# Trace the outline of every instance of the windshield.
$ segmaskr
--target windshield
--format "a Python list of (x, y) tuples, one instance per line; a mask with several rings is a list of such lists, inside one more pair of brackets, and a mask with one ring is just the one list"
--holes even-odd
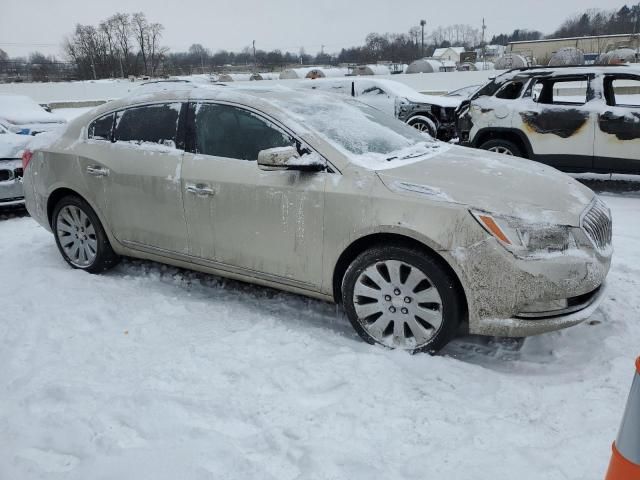
[(353, 100), (336, 101), (323, 95), (309, 95), (306, 99), (295, 98), (279, 103), (279, 107), (287, 111), (304, 126), (308, 126), (324, 137), (337, 148), (352, 154), (359, 155), (374, 154), (387, 155), (420, 144), (428, 143), (433, 144), (437, 143), (431, 137), (411, 127), (383, 112)]

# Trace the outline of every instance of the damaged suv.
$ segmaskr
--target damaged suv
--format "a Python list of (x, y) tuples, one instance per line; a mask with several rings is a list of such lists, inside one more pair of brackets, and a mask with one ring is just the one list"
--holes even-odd
[(497, 77), (461, 105), (457, 112), (457, 126), (461, 144), (538, 161), (569, 172), (640, 173), (640, 69), (634, 66), (619, 65), (615, 66), (540, 67), (511, 70)]

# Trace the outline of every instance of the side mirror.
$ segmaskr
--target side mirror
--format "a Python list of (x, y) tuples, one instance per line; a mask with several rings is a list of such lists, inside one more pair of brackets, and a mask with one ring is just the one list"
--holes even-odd
[(278, 147), (259, 151), (257, 160), (258, 166), (266, 170), (292, 170), (315, 171), (321, 171), (326, 169), (326, 161), (316, 153), (311, 153), (300, 156), (296, 148), (292, 146), (286, 147)]

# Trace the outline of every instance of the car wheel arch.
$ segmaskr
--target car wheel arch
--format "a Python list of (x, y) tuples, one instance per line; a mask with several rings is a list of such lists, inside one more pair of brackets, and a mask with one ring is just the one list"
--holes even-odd
[(496, 140), (501, 139), (513, 142), (517, 145), (526, 156), (527, 159), (532, 159), (534, 156), (531, 144), (529, 140), (524, 133), (517, 129), (501, 128), (485, 128), (477, 132), (472, 142), (473, 148), (478, 148), (483, 144), (490, 140)]
[(359, 254), (375, 246), (389, 244), (422, 250), (437, 261), (446, 269), (450, 272), (455, 279), (460, 290), (464, 303), (465, 315), (468, 310), (468, 297), (467, 292), (461, 280), (457, 265), (452, 265), (451, 259), (444, 256), (437, 250), (429, 246), (424, 242), (417, 239), (412, 236), (401, 233), (381, 232), (365, 234), (352, 242), (342, 251), (334, 267), (332, 279), (333, 295), (335, 303), (341, 303), (342, 294), (341, 293), (343, 278), (349, 266)]
[[(93, 210), (103, 226), (103, 228), (106, 224), (105, 220), (101, 212), (87, 196), (83, 195), (76, 190), (65, 186), (60, 186), (51, 191), (47, 199), (47, 206), (46, 210), (48, 223), (51, 227), (53, 220), (52, 216), (56, 205), (60, 200), (66, 196), (75, 196), (80, 198), (88, 204)], [(105, 228), (107, 235), (111, 238), (110, 232)]]

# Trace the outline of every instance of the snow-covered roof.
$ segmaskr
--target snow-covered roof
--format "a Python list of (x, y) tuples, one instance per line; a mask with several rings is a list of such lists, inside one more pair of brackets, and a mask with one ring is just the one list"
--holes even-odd
[(439, 48), (434, 51), (433, 57), (440, 57), (444, 55), (448, 50), (452, 50), (454, 52), (459, 55), (465, 52), (465, 48), (463, 47), (447, 47), (445, 48)]

